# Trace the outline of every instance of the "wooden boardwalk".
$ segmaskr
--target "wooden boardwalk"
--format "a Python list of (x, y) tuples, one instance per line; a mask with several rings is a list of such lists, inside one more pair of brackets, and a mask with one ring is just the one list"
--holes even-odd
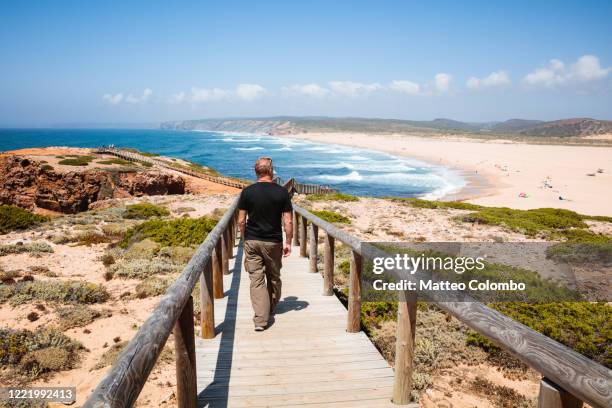
[(198, 403), (199, 407), (293, 407), (302, 405), (312, 407), (392, 407), (393, 370), (363, 332), (346, 333), (347, 311), (335, 296), (322, 296), (323, 281), (319, 273), (308, 273), (308, 258), (299, 258), (299, 248), (294, 247), (290, 257), (284, 259), (282, 300), (279, 304), (273, 324), (264, 332), (254, 332), (249, 292), (249, 278), (243, 267), (242, 248), (238, 246), (236, 256), (230, 263), (231, 274), (224, 276), (225, 297), (215, 301), (216, 338), (207, 340), (196, 337)]

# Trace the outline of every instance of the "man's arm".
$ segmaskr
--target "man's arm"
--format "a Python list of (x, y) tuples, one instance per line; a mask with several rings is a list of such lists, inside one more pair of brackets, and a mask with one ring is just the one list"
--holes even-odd
[(285, 233), (285, 242), (283, 246), (283, 256), (288, 257), (291, 252), (291, 242), (293, 234), (293, 215), (292, 211), (288, 211), (283, 213), (283, 222)]
[(245, 236), (246, 221), (246, 210), (241, 209), (239, 210), (238, 219), (238, 223), (241, 234), (241, 238)]

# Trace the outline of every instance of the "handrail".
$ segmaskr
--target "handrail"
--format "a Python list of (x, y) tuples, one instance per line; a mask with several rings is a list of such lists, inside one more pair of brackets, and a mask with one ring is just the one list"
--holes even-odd
[[(612, 371), (548, 337), (498, 312), (475, 300), (466, 297), (463, 302), (455, 302), (433, 301), (437, 306), (446, 311), (468, 326), (490, 339), (552, 381), (564, 391), (596, 407), (612, 407)], [(298, 239), (301, 249), (300, 253), (305, 254), (306, 223), (311, 222), (311, 229), (311, 258), (316, 256), (316, 242), (312, 244), (312, 238), (318, 236), (317, 231), (319, 227), (326, 232), (325, 243), (326, 255), (331, 256), (331, 260), (325, 259), (326, 268), (324, 275), (326, 284), (330, 285), (333, 280), (333, 240), (337, 239), (350, 247), (353, 252), (351, 263), (348, 327), (350, 332), (355, 330), (355, 321), (359, 322), (360, 308), (360, 281), (357, 276), (361, 273), (354, 264), (361, 264), (361, 256), (386, 255), (384, 251), (373, 248), (368, 248), (368, 254), (362, 254), (362, 241), (316, 216), (298, 205), (294, 205), (295, 212), (301, 220), (299, 227), (302, 242)], [(408, 366), (407, 371), (411, 374), (411, 362), (412, 350), (405, 356), (411, 360), (404, 363)], [(399, 320), (398, 325), (409, 323), (414, 324), (415, 314), (412, 320)], [(396, 360), (396, 376), (400, 364)], [(414, 336), (414, 331), (408, 328), (407, 332)], [(401, 347), (399, 337), (396, 347)], [(399, 278), (399, 271), (392, 271)], [(324, 292), (328, 292), (330, 288), (324, 288)], [(413, 340), (407, 339), (408, 343), (412, 344)]]
[(237, 188), (242, 189), (249, 185), (249, 183), (231, 180), (224, 177), (213, 176), (205, 174), (187, 169), (174, 167), (163, 161), (145, 156), (137, 153), (135, 153), (114, 147), (100, 147), (96, 149), (96, 153), (103, 153), (110, 154), (129, 161), (138, 161), (158, 165), (162, 167), (192, 176), (197, 178), (201, 178), (215, 183)]
[[(88, 408), (111, 407), (130, 407), (134, 404), (146, 381), (171, 332), (181, 317), (186, 305), (191, 304), (191, 294), (198, 280), (211, 264), (214, 257), (213, 252), (219, 248), (219, 242), (226, 242), (233, 237), (232, 229), (235, 225), (235, 215), (237, 210), (238, 198), (230, 206), (221, 219), (209, 234), (176, 280), (161, 299), (150, 316), (141, 327), (133, 338), (128, 344), (115, 363), (84, 404)], [(193, 313), (186, 320), (191, 327), (193, 333)], [(201, 292), (205, 292), (207, 288), (201, 288)], [(196, 395), (192, 395), (195, 401)]]

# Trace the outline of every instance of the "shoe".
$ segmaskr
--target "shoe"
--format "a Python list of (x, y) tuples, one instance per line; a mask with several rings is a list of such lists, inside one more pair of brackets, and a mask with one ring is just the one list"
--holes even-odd
[(257, 332), (261, 332), (265, 330), (265, 327), (259, 326), (255, 326), (254, 330)]

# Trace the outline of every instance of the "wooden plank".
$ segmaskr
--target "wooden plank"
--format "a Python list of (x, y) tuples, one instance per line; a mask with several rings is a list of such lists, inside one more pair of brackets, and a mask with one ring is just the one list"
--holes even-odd
[(176, 363), (176, 371), (177, 391), (176, 396), (178, 408), (196, 408), (197, 404), (197, 388), (196, 365), (193, 318), (193, 298), (190, 296), (181, 314), (174, 327), (174, 336)]

